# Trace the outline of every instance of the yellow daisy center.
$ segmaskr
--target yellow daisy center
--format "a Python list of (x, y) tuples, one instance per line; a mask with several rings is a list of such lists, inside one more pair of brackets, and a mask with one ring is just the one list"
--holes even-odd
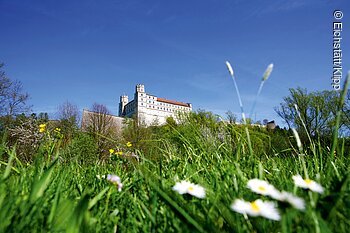
[(255, 200), (254, 202), (252, 202), (250, 203), (251, 207), (254, 212), (259, 212), (260, 210), (259, 206), (257, 204)]
[(188, 189), (188, 191), (193, 191), (194, 190), (193, 186), (190, 186)]
[(311, 179), (306, 179), (304, 180), (307, 185), (310, 185), (312, 181)]
[(259, 191), (264, 192), (266, 191), (266, 188), (263, 186), (259, 186), (258, 189)]

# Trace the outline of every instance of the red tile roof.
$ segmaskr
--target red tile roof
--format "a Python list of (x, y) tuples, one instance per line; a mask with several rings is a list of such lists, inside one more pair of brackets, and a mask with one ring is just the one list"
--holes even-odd
[(186, 107), (190, 107), (190, 104), (189, 103), (185, 103), (171, 100), (169, 100), (162, 98), (157, 97), (157, 101), (171, 104), (182, 106)]

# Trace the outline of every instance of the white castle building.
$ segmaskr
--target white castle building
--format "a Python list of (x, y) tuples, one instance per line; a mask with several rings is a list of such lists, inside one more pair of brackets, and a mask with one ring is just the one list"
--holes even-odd
[(169, 117), (173, 117), (176, 121), (177, 113), (182, 112), (188, 112), (192, 111), (192, 105), (189, 103), (185, 103), (166, 99), (162, 98), (146, 93), (144, 85), (138, 84), (136, 88), (133, 100), (129, 101), (128, 96), (124, 95), (120, 96), (119, 111), (119, 117), (131, 117), (135, 116), (142, 123), (149, 125), (160, 125), (166, 123), (166, 119)]

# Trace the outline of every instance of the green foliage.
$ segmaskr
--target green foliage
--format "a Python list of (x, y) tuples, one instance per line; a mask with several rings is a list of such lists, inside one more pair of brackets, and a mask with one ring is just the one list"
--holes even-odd
[(85, 165), (89, 165), (93, 164), (97, 162), (99, 158), (98, 153), (98, 146), (95, 140), (90, 134), (81, 132), (77, 134), (69, 145), (64, 151), (63, 155), (62, 155), (66, 163), (77, 162), (78, 164)]
[[(285, 97), (279, 107), (275, 108), (278, 115), (289, 125), (287, 126), (296, 128), (303, 138), (306, 138), (305, 130), (312, 136), (320, 136), (325, 137), (330, 136), (334, 130), (336, 115), (339, 111), (344, 113), (340, 121), (339, 128), (342, 129), (349, 127), (347, 119), (349, 117), (347, 114), (347, 107), (350, 103), (346, 103), (339, 108), (340, 97), (338, 92), (334, 91), (317, 91), (308, 93), (306, 89), (298, 88), (291, 88), (289, 96)], [(294, 108), (296, 104), (298, 109)], [(302, 125), (304, 121), (305, 127)], [(348, 99), (344, 100), (348, 102)]]
[(124, 127), (123, 132), (123, 139), (122, 144), (126, 144), (127, 142), (131, 142), (133, 146), (133, 148), (144, 152), (145, 153), (150, 154), (151, 158), (153, 156), (159, 157), (153, 153), (152, 152), (157, 145), (156, 141), (157, 142), (159, 138), (157, 138), (157, 134), (159, 127), (156, 126), (148, 127), (138, 122), (137, 119), (128, 119), (125, 123), (126, 126)]

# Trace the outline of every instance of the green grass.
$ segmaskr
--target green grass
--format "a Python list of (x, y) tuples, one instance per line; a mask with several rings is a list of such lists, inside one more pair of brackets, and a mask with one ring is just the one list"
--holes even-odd
[[(344, 139), (339, 140), (337, 134), (340, 116), (338, 111), (333, 143), (327, 145), (308, 137), (309, 141), (297, 147), (295, 139), (289, 131), (281, 131), (269, 132), (264, 129), (218, 123), (213, 115), (205, 112), (191, 113), (181, 125), (172, 122), (162, 127), (141, 128), (131, 124), (124, 132), (124, 141), (115, 141), (115, 148), (124, 148), (124, 156), (113, 155), (106, 160), (98, 154), (97, 145), (89, 135), (80, 132), (66, 147), (60, 142), (65, 138), (53, 136), (47, 131), (33, 163), (22, 163), (16, 154), (16, 148), (9, 148), (4, 139), (0, 147), (0, 232), (347, 232), (350, 227), (350, 188), (349, 151)], [(247, 182), (254, 177), (267, 181), (278, 189), (290, 192), (304, 199), (306, 203), (306, 209), (302, 211), (297, 210), (285, 203), (275, 201), (281, 214), (281, 221), (273, 221), (260, 217), (251, 217), (234, 212), (230, 207), (236, 198), (253, 201), (259, 198), (272, 201), (271, 199), (251, 192), (247, 187)], [(202, 200), (187, 194), (181, 195), (171, 189), (180, 180), (185, 180), (204, 186), (207, 196)], [(314, 180), (324, 187), (324, 193), (320, 194), (298, 188), (294, 185), (292, 177), (297, 174)], [(109, 174), (120, 175), (123, 185), (121, 192), (104, 178)], [(123, 147), (125, 140), (132, 141), (132, 148)], [(344, 104), (346, 91), (343, 91), (340, 105)], [(132, 152), (138, 155), (139, 159), (129, 156)], [(348, 74), (345, 90), (347, 90), (349, 78)]]
[[(347, 232), (350, 226), (349, 214), (350, 206), (349, 196), (350, 192), (349, 154), (339, 144), (336, 156), (332, 156), (329, 150), (322, 146), (318, 147), (316, 154), (308, 152), (306, 147), (304, 156), (291, 147), (284, 152), (267, 154), (256, 149), (250, 155), (244, 129), (235, 129), (233, 134), (231, 126), (221, 126), (217, 129), (208, 128), (203, 132), (203, 126), (191, 122), (184, 126), (171, 128), (168, 134), (154, 134), (147, 141), (147, 145), (152, 148), (145, 154), (135, 148), (129, 149), (135, 151), (140, 157), (139, 163), (135, 158), (115, 157), (103, 163), (82, 165), (77, 162), (64, 163), (63, 150), (56, 148), (58, 141), (50, 141), (48, 149), (40, 149), (33, 164), (22, 164), (16, 158), (16, 150), (2, 145), (1, 163), (0, 204), (0, 232), (173, 232)], [(277, 203), (282, 216), (281, 221), (273, 221), (259, 217), (246, 217), (231, 210), (230, 206), (237, 197), (252, 201), (258, 198), (271, 200), (253, 193), (246, 187), (247, 181), (253, 178), (260, 178), (268, 181), (280, 190), (290, 191), (306, 200), (306, 211), (299, 211), (283, 203)], [(200, 199), (187, 195), (180, 195), (172, 190), (175, 181), (186, 180), (202, 185), (206, 188), (206, 199)], [(291, 176), (300, 174), (305, 178), (306, 174), (324, 187), (326, 191), (321, 195), (295, 187)], [(105, 179), (96, 177), (109, 174), (115, 174), (121, 177), (124, 186), (121, 192)], [(270, 148), (268, 136), (251, 129), (253, 149), (257, 141), (265, 142)], [(217, 134), (218, 130), (226, 130), (224, 139)], [(291, 145), (295, 145), (295, 139), (290, 137)]]

